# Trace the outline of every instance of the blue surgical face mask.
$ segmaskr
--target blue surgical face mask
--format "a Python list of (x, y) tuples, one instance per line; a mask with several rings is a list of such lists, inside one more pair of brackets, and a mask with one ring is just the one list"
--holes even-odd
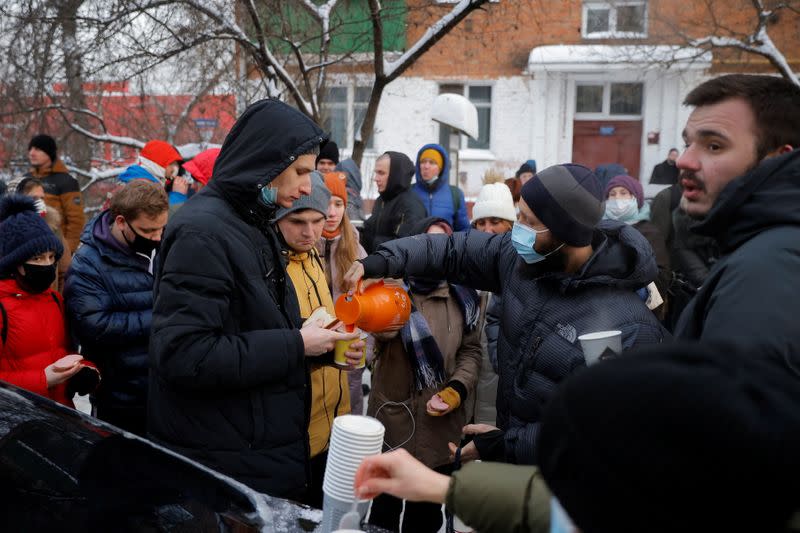
[(262, 202), (269, 207), (277, 206), (277, 188), (273, 188), (268, 185), (261, 188), (260, 197)]
[(606, 201), (605, 214), (605, 218), (624, 222), (629, 222), (635, 219), (639, 212), (638, 202), (636, 198), (628, 198), (626, 199), (609, 199)]
[(529, 264), (537, 263), (544, 260), (545, 258), (559, 250), (563, 244), (554, 250), (544, 255), (538, 253), (534, 248), (537, 234), (549, 231), (549, 229), (541, 230), (537, 231), (519, 222), (514, 222), (511, 237), (513, 247), (524, 261)]
[(555, 497), (551, 497), (551, 508), (550, 519), (551, 517), (550, 533), (571, 533), (576, 531), (576, 527), (569, 516)]

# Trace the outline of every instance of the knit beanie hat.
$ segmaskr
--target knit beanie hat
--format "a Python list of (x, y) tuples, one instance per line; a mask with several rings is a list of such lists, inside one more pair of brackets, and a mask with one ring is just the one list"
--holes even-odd
[(330, 140), (328, 142), (321, 146), (319, 155), (316, 157), (315, 165), (318, 164), (321, 159), (325, 159), (333, 161), (336, 164), (338, 164), (340, 159), (338, 145), (334, 141)]
[(165, 169), (172, 163), (183, 161), (178, 151), (168, 142), (160, 140), (152, 140), (147, 142), (140, 152), (140, 157), (148, 160)]
[(275, 217), (276, 222), (291, 213), (302, 210), (309, 209), (315, 210), (326, 216), (331, 194), (325, 185), (321, 173), (314, 171), (311, 174), (312, 189), (310, 195), (304, 195), (293, 202), (292, 206), (288, 208), (282, 207), (277, 210)]
[(642, 348), (574, 373), (558, 388), (544, 412), (537, 442), (537, 457), (548, 486), (583, 533), (672, 532), (780, 532), (797, 507), (800, 490), (800, 376), (790, 362), (726, 344), (670, 343)]
[(516, 222), (516, 212), (511, 192), (508, 186), (504, 183), (491, 183), (483, 186), (473, 207), (472, 214), (472, 221), (473, 223), (481, 219), (494, 217), (512, 222)]
[(591, 243), (594, 227), (602, 218), (605, 208), (601, 186), (593, 172), (585, 166), (571, 163), (551, 166), (539, 172), (521, 188), (521, 198), (556, 238), (571, 246), (586, 246)]
[(53, 137), (45, 134), (38, 134), (31, 139), (28, 146), (28, 151), (32, 148), (36, 148), (47, 154), (53, 164), (56, 162), (57, 156), (57, 147), (56, 142)]
[(610, 191), (615, 187), (622, 187), (629, 191), (637, 200), (639, 209), (641, 209), (644, 204), (644, 193), (643, 188), (640, 182), (634, 178), (628, 175), (617, 175), (610, 180), (606, 186), (605, 191), (605, 198), (607, 199)]
[(419, 163), (424, 159), (428, 159), (434, 161), (438, 166), (441, 171), (444, 166), (444, 162), (442, 154), (437, 150), (432, 148), (428, 148), (421, 153), (419, 157)]
[(18, 266), (35, 256), (48, 251), (54, 251), (57, 261), (63, 253), (63, 245), (47, 224), (44, 218), (37, 213), (34, 201), (31, 197), (15, 194), (11, 194), (0, 198), (0, 274), (6, 275)]
[(527, 162), (522, 164), (518, 170), (516, 171), (515, 176), (517, 179), (523, 173), (531, 173), (536, 174), (536, 164), (535, 160), (528, 160)]
[(207, 185), (212, 176), (215, 162), (221, 150), (220, 148), (211, 148), (200, 153), (188, 162), (183, 165), (183, 168), (191, 174), (192, 178), (205, 185)]
[(335, 196), (343, 200), (346, 208), (347, 204), (347, 193), (346, 184), (347, 176), (344, 172), (340, 172), (330, 172), (325, 174), (324, 179), (325, 185), (330, 192), (331, 196)]

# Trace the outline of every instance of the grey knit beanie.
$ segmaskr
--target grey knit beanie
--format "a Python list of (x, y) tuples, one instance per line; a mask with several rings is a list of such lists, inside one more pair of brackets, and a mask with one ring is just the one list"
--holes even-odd
[(327, 212), (331, 195), (325, 184), (321, 174), (314, 170), (311, 174), (312, 190), (310, 195), (303, 195), (298, 200), (294, 201), (291, 207), (287, 208), (282, 207), (277, 210), (275, 217), (276, 222), (291, 213), (307, 209), (313, 209), (327, 216)]

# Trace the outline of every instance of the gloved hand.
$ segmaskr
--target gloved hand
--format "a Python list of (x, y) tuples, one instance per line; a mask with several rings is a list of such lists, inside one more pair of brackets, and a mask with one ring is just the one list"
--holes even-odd
[(447, 386), (432, 397), (427, 403), (426, 408), (427, 414), (434, 416), (442, 416), (447, 414), (458, 408), (461, 403), (461, 396), (453, 387)]
[(100, 374), (97, 368), (93, 366), (83, 365), (79, 371), (67, 381), (66, 391), (67, 397), (71, 398), (74, 394), (85, 395), (94, 391), (98, 386), (101, 380)]

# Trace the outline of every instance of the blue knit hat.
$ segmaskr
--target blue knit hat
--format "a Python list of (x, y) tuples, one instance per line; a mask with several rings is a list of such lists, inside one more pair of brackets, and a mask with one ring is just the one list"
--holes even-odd
[(16, 267), (37, 255), (50, 251), (55, 252), (57, 261), (62, 255), (64, 250), (61, 242), (44, 220), (37, 212), (33, 199), (24, 195), (11, 194), (0, 199), (0, 274), (8, 274)]
[(603, 190), (596, 176), (589, 168), (576, 164), (563, 164), (549, 167), (539, 172), (521, 188), (521, 197), (536, 216), (552, 233), (556, 238), (571, 246), (588, 246), (591, 242), (594, 228), (601, 219), (605, 211)]

